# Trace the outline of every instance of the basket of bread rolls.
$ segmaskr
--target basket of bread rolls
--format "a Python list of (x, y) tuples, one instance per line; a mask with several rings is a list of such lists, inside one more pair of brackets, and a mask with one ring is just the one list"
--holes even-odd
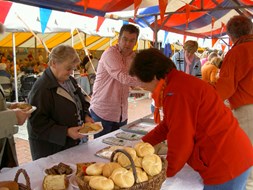
[[(0, 184), (0, 189), (7, 190), (31, 190), (30, 178), (29, 177), (27, 173), (24, 169), (19, 169), (16, 174), (14, 180), (15, 181), (1, 181)], [(23, 174), (24, 178), (25, 178), (26, 184), (20, 183), (18, 181), (20, 174)]]
[(151, 144), (143, 142), (139, 142), (132, 147), (123, 147), (122, 149), (118, 149), (113, 152), (110, 158), (110, 162), (104, 163), (94, 163), (90, 165), (81, 172), (76, 175), (76, 181), (80, 189), (81, 190), (112, 190), (116, 189), (133, 190), (159, 190), (162, 184), (166, 178), (166, 160), (163, 158), (155, 154), (155, 149)]

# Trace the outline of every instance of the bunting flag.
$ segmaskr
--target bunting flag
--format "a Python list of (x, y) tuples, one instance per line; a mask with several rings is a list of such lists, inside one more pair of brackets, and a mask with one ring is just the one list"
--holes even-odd
[(211, 22), (211, 29), (213, 29), (214, 25), (214, 24), (216, 20), (214, 17), (212, 17)]
[(98, 32), (105, 19), (105, 17), (102, 17), (98, 16), (97, 23), (96, 32)]
[(86, 12), (89, 2), (89, 0), (84, 0), (84, 12)]
[(218, 40), (218, 38), (212, 38), (212, 46), (213, 48), (215, 44)]
[(49, 20), (50, 16), (52, 12), (52, 10), (43, 8), (41, 8), (39, 9), (40, 13), (40, 20), (42, 33), (43, 35), (47, 26), (47, 24)]
[(220, 35), (221, 37), (224, 30), (226, 27), (224, 23), (222, 21), (221, 24), (221, 28)]
[(188, 29), (188, 25), (190, 16), (191, 6), (188, 4), (185, 5), (186, 17), (186, 29)]
[(222, 43), (221, 46), (223, 53), (226, 47), (226, 45)]
[(168, 2), (168, 0), (159, 0), (159, 5), (160, 13), (161, 21), (163, 21), (165, 12)]
[(142, 1), (143, 0), (134, 0), (134, 18), (135, 18), (140, 5)]
[(5, 20), (12, 5), (12, 2), (3, 1), (2, 3), (1, 1), (1, 11), (0, 18), (0, 22), (4, 24)]
[(183, 41), (183, 45), (186, 41), (187, 36), (185, 35), (184, 34)]

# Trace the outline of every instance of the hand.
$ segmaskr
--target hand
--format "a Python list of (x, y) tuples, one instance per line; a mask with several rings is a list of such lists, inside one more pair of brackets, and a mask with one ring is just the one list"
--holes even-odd
[(31, 114), (30, 113), (26, 113), (24, 110), (18, 109), (14, 109), (13, 111), (15, 112), (17, 120), (17, 124), (19, 125), (23, 125), (28, 117), (30, 117)]
[(84, 137), (83, 135), (79, 134), (79, 130), (81, 129), (81, 126), (76, 126), (78, 127), (74, 127), (68, 128), (67, 132), (67, 136), (68, 136), (75, 140), (78, 139), (80, 139)]
[(85, 123), (88, 122), (94, 123), (94, 121), (90, 116), (86, 115), (85, 118)]

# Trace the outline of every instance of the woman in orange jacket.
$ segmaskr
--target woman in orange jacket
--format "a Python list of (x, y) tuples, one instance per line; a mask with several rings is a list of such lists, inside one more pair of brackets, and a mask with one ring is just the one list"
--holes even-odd
[[(197, 78), (176, 70), (174, 63), (157, 49), (146, 49), (137, 54), (130, 68), (129, 72), (131, 76), (135, 76), (144, 82), (143, 88), (152, 92), (152, 97), (154, 98), (156, 107), (155, 114), (155, 121), (160, 124), (141, 139), (154, 145), (166, 140), (168, 145), (167, 160), (168, 164), (167, 169), (167, 176), (171, 177), (181, 170), (186, 163), (199, 173), (203, 179), (204, 186), (204, 190), (212, 190), (216, 189), (229, 190), (244, 190), (247, 178), (253, 164), (253, 151), (251, 143), (248, 137), (239, 125), (229, 108), (227, 108), (213, 87), (205, 82)], [(164, 115), (163, 120), (159, 123), (159, 108), (163, 106), (163, 111)]]

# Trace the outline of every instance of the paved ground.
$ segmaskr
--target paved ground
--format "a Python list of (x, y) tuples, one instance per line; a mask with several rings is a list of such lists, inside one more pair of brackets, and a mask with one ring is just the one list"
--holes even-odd
[[(26, 127), (26, 122), (24, 125), (19, 127), (19, 131), (15, 136), (14, 134), (16, 144), (16, 148), (19, 165), (29, 162), (32, 160), (31, 157), (30, 149), (28, 141), (28, 137)], [(130, 98), (129, 101), (129, 106), (128, 110), (129, 118), (128, 124), (129, 123), (145, 116), (151, 114), (150, 108), (151, 100), (151, 99), (145, 97), (145, 98), (136, 99)]]

